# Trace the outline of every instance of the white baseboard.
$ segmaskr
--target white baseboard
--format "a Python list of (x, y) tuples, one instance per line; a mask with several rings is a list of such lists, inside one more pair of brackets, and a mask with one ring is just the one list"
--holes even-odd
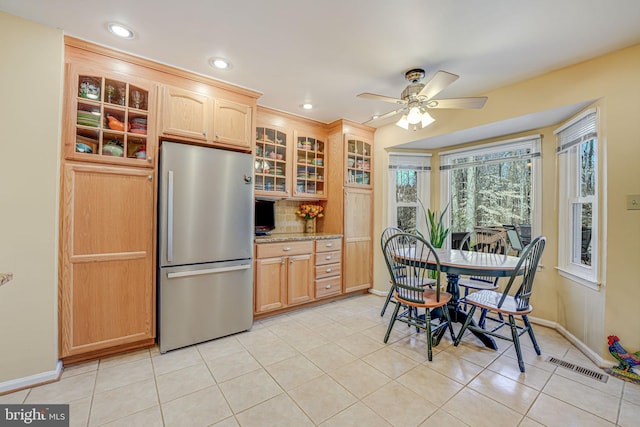
[(576, 347), (595, 364), (602, 368), (609, 368), (613, 366), (611, 362), (603, 358), (588, 347), (580, 340), (563, 327), (555, 322), (548, 321), (548, 320), (531, 317), (529, 317), (530, 321), (533, 323), (552, 328), (556, 330), (572, 344)]
[(369, 293), (371, 293), (377, 296), (379, 296), (386, 297), (388, 293), (387, 291), (383, 291), (377, 290), (373, 288), (369, 288)]
[(58, 360), (55, 370), (44, 372), (21, 378), (0, 383), (0, 394), (19, 390), (54, 381), (59, 379), (62, 371), (63, 366), (62, 361)]

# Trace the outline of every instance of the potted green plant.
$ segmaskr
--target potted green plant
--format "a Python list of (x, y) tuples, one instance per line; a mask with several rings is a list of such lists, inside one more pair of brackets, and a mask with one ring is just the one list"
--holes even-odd
[[(442, 248), (446, 238), (449, 235), (450, 229), (445, 226), (444, 221), (444, 216), (448, 208), (448, 204), (439, 215), (437, 211), (431, 211), (430, 209), (426, 209), (420, 199), (418, 199), (426, 219), (427, 230), (429, 235), (428, 239), (434, 248)], [(419, 230), (416, 230), (421, 237), (426, 238)]]

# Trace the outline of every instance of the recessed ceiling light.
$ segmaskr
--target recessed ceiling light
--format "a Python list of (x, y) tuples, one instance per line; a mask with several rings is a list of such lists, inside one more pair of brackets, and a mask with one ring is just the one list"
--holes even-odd
[(310, 110), (313, 109), (313, 105), (310, 103), (304, 103), (303, 105), (302, 103), (302, 108), (306, 110)]
[(209, 61), (210, 65), (214, 67), (215, 68), (223, 70), (227, 70), (231, 69), (231, 63), (227, 60), (223, 58), (219, 57), (214, 57), (216, 58), (211, 58)]
[(107, 27), (109, 31), (117, 36), (122, 38), (126, 38), (130, 39), (134, 37), (134, 33), (132, 30), (125, 26), (121, 24), (115, 23), (108, 23)]

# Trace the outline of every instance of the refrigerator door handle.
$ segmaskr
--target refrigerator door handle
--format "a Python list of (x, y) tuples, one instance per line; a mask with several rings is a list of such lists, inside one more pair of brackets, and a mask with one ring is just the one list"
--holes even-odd
[(214, 274), (233, 271), (241, 270), (245, 270), (251, 268), (251, 264), (246, 264), (242, 265), (226, 267), (209, 269), (196, 270), (188, 271), (181, 272), (167, 273), (167, 278), (171, 279), (172, 278), (186, 277), (202, 275), (210, 274)]
[(173, 171), (169, 169), (168, 173), (167, 202), (167, 261), (169, 262), (173, 261), (173, 196), (174, 188), (173, 175)]

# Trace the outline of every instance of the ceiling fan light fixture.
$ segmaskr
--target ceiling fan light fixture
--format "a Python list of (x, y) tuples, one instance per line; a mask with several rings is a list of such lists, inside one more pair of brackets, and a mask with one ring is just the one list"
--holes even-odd
[(407, 116), (406, 114), (402, 116), (401, 119), (396, 122), (396, 125), (406, 130), (410, 129), (409, 128), (409, 121), (407, 120)]
[(422, 128), (424, 128), (428, 126), (434, 122), (436, 120), (426, 111), (422, 114), (421, 123)]
[(406, 117), (407, 117), (408, 123), (412, 124), (416, 125), (415, 124), (419, 123), (422, 119), (422, 113), (419, 107), (415, 106), (414, 106), (412, 107), (411, 107)]

